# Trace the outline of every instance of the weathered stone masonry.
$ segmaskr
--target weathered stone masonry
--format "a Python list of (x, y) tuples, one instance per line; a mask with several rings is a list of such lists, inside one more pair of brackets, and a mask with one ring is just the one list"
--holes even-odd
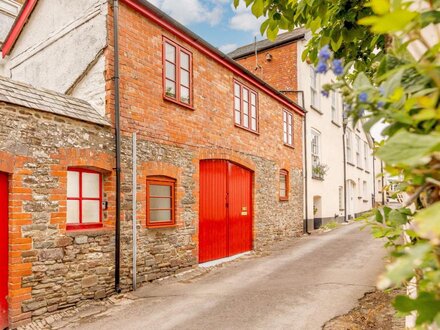
[[(8, 160), (0, 162), (0, 170), (10, 172), (10, 223), (9, 227), (10, 253), (9, 305), (11, 323), (16, 326), (32, 317), (38, 317), (44, 313), (75, 305), (78, 301), (89, 298), (101, 298), (113, 291), (114, 230), (112, 229), (114, 220), (113, 167), (113, 133), (110, 128), (0, 102), (0, 114), (2, 121), (0, 128), (0, 155), (2, 160)], [(104, 198), (112, 205), (104, 214), (104, 228), (92, 231), (66, 232), (66, 172), (68, 166), (88, 166), (102, 172), (106, 194)]]

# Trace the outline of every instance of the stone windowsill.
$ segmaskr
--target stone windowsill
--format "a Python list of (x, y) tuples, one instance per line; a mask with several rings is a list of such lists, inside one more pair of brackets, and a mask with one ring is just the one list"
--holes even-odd
[(106, 227), (102, 227), (100, 228), (80, 229), (74, 230), (70, 230), (66, 231), (66, 236), (72, 237), (83, 236), (94, 236), (92, 237), (107, 235), (113, 232), (114, 232), (114, 228)]
[(311, 109), (315, 110), (315, 111), (321, 115), (323, 115), (323, 112), (319, 110), (319, 109), (312, 105), (310, 105)]

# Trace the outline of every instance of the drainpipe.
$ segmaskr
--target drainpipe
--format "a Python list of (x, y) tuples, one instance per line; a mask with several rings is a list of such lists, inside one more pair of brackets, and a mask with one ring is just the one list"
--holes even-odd
[(344, 222), (348, 222), (347, 201), (347, 172), (346, 151), (346, 136), (347, 120), (345, 111), (344, 110), (343, 117), (343, 133), (342, 137), (343, 141), (343, 175), (344, 185), (343, 183), (344, 191)]
[[(376, 205), (376, 182), (375, 165), (375, 157), (373, 154), (373, 203), (372, 207), (374, 208)], [(374, 138), (372, 138), (372, 139), (373, 141), (373, 146), (375, 142)]]
[(118, 17), (119, 7), (118, 0), (113, 0), (113, 22), (114, 44), (114, 100), (115, 122), (115, 136), (116, 158), (116, 213), (115, 236), (115, 290), (117, 293), (121, 293), (120, 282), (120, 226), (121, 204), (121, 151), (120, 112), (119, 103), (120, 99), (119, 92), (119, 55), (118, 32)]
[(383, 163), (381, 159), (381, 184), (382, 188), (381, 186), (382, 201), (382, 205), (385, 206), (385, 200), (384, 183), (384, 174)]

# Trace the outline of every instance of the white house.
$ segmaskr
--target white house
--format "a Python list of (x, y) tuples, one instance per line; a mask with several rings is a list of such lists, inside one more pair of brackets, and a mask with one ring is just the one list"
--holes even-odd
[(280, 34), (274, 42), (266, 40), (243, 46), (228, 54), (228, 55), (272, 85), (293, 98), (307, 110), (304, 144), (305, 158), (304, 166), (305, 196), (304, 201), (307, 226), (304, 230), (310, 230), (332, 221), (340, 222), (351, 219), (373, 207), (376, 187), (372, 153), (373, 139), (364, 132), (360, 124), (353, 127), (352, 122), (343, 122), (343, 107), (341, 95), (332, 92), (327, 98), (321, 94), (322, 87), (325, 83), (329, 83), (336, 78), (330, 71), (325, 74), (317, 74), (313, 66), (301, 60), (301, 55), (307, 43), (309, 33), (301, 28), (297, 30)]

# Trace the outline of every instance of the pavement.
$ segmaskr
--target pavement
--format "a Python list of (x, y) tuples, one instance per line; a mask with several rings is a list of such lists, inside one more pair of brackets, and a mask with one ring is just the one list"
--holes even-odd
[(373, 239), (368, 230), (360, 231), (361, 223), (348, 224), (326, 233), (286, 241), (275, 245), (271, 252), (262, 256), (250, 255), (222, 265), (187, 280), (149, 284), (130, 294), (130, 301), (111, 307), (103, 313), (85, 318), (67, 327), (73, 329), (156, 329), (320, 329), (325, 322), (354, 308), (364, 293), (373, 290), (378, 275), (383, 271), (385, 251), (381, 241)]

